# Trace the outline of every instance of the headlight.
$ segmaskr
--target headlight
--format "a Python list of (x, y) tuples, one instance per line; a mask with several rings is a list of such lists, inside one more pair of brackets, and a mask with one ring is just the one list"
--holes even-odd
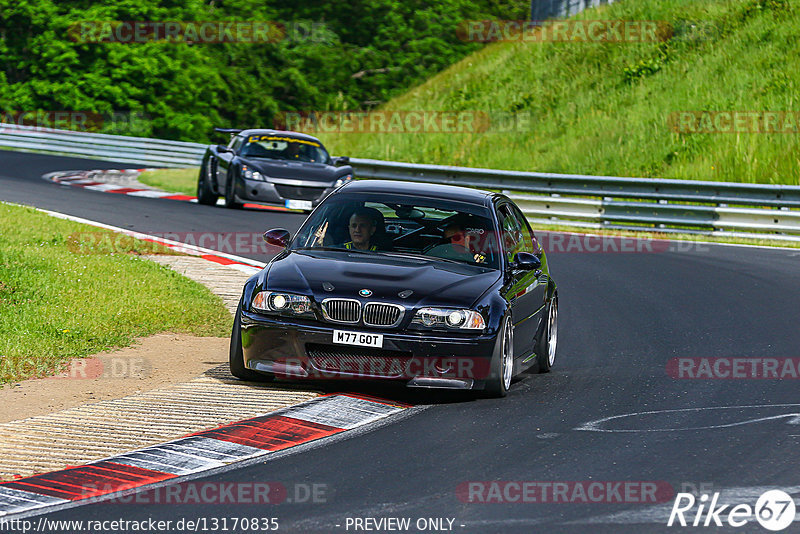
[(341, 186), (350, 181), (354, 178), (352, 174), (348, 174), (341, 177), (335, 182), (334, 187), (335, 188), (341, 187)]
[(485, 328), (485, 322), (483, 316), (476, 311), (463, 309), (431, 308), (421, 308), (416, 314), (412, 321), (413, 324), (434, 328), (439, 327), (454, 329), (481, 330)]
[(242, 172), (245, 178), (248, 179), (263, 181), (265, 180), (265, 177), (257, 171), (254, 171), (244, 164), (242, 167)]
[(299, 316), (314, 316), (311, 306), (310, 299), (306, 296), (287, 293), (262, 291), (256, 294), (253, 299), (251, 307), (256, 311), (270, 313), (281, 313)]

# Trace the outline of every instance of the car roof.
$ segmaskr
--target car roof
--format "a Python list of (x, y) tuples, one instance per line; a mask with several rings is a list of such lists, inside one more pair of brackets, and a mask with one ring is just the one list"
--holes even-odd
[(489, 191), (458, 186), (388, 180), (359, 180), (350, 182), (338, 190), (349, 193), (389, 193), (440, 199), (444, 199), (483, 205), (490, 205), (490, 198), (497, 194)]
[(247, 129), (241, 131), (238, 135), (242, 136), (257, 135), (281, 135), (304, 140), (314, 141), (320, 144), (322, 144), (320, 140), (312, 136), (300, 132), (266, 129)]

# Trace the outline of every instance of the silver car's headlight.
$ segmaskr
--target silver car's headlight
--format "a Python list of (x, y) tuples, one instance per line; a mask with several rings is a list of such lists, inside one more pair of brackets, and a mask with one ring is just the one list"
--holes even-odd
[(416, 314), (412, 320), (412, 324), (433, 328), (441, 327), (453, 329), (476, 330), (481, 330), (485, 328), (485, 322), (483, 316), (476, 311), (465, 309), (439, 308), (428, 307), (418, 310)]
[(242, 167), (242, 172), (245, 178), (254, 180), (265, 181), (265, 177), (260, 172), (250, 169), (248, 166), (244, 165)]
[(261, 291), (254, 296), (251, 306), (255, 311), (266, 313), (278, 313), (299, 316), (314, 316), (311, 306), (311, 302), (308, 297), (289, 293), (279, 292)]

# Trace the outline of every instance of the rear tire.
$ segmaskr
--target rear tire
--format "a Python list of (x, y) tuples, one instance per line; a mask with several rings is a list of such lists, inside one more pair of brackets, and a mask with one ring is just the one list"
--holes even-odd
[(241, 302), (237, 309), (231, 335), (229, 358), (229, 363), (230, 371), (233, 376), (242, 380), (258, 382), (266, 382), (274, 380), (274, 376), (263, 374), (246, 368), (244, 364), (242, 344), (241, 327)]
[(496, 344), (495, 353), (492, 358), (490, 369), (490, 374), (486, 382), (484, 391), (487, 397), (497, 398), (506, 397), (513, 375), (514, 360), (513, 355), (513, 327), (510, 317), (506, 317), (503, 322), (498, 334), (498, 339)]
[(225, 194), (225, 207), (231, 209), (238, 209), (242, 208), (242, 204), (235, 199), (235, 186), (236, 176), (229, 167), (228, 174), (226, 181)]
[(549, 373), (555, 363), (556, 355), (558, 328), (558, 296), (554, 295), (547, 307), (547, 315), (544, 322), (543, 330), (539, 339), (536, 352), (537, 356), (537, 365), (539, 373)]
[(218, 196), (212, 189), (213, 180), (212, 179), (216, 172), (216, 164), (213, 157), (209, 157), (206, 163), (201, 167), (198, 179), (197, 192), (197, 199), (199, 204), (208, 205), (215, 205), (217, 201)]

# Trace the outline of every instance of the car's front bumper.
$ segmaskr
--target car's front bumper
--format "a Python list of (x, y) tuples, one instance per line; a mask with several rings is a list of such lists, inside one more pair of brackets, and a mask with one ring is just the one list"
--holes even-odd
[[(389, 380), (406, 383), (409, 387), (424, 387), (458, 389), (482, 389), (489, 375), (497, 334), (457, 334), (399, 331), (323, 323), (294, 321), (283, 317), (270, 317), (243, 310), (242, 315), (242, 342), (245, 367), (250, 369), (274, 375), (280, 378), (304, 380), (335, 380), (350, 379)], [(384, 335), (381, 350), (333, 343), (333, 330), (344, 330)]]
[(237, 201), (275, 205), (287, 206), (287, 201), (295, 201), (310, 202), (313, 208), (336, 189), (330, 184), (307, 182), (296, 180), (279, 180), (266, 181), (242, 179), (236, 188), (236, 195)]

